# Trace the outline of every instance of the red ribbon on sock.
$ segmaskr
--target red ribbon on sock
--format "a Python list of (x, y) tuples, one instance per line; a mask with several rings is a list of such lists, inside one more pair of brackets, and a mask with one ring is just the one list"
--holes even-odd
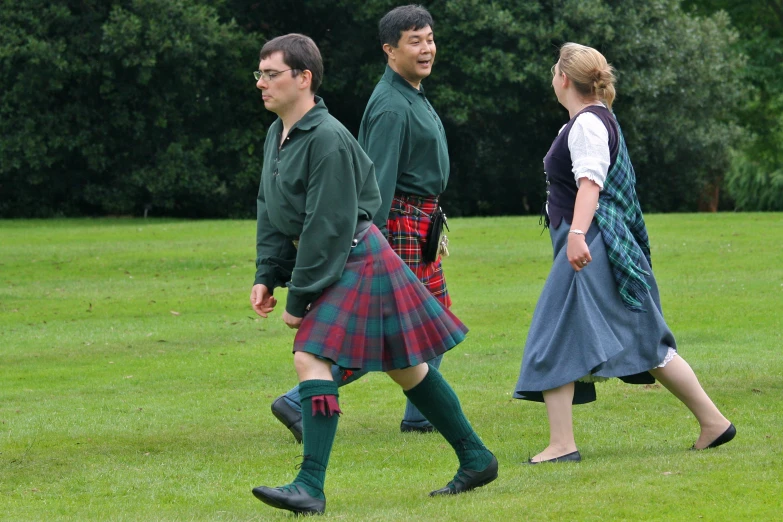
[(342, 412), (339, 407), (337, 397), (333, 395), (320, 395), (311, 397), (312, 407), (312, 415), (315, 416), (319, 413), (322, 415), (331, 417), (335, 414), (341, 414)]
[(343, 373), (342, 377), (342, 381), (346, 381), (352, 376), (354, 372), (350, 370), (344, 370)]

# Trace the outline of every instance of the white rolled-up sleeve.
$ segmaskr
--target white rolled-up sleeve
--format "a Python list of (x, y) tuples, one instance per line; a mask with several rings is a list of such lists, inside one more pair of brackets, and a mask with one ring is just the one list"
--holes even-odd
[(592, 180), (602, 189), (606, 179), (611, 160), (610, 156), (608, 132), (600, 118), (593, 113), (585, 112), (578, 116), (571, 129), (568, 138), (568, 145), (572, 162), (572, 169), (577, 188), (581, 179), (586, 178)]

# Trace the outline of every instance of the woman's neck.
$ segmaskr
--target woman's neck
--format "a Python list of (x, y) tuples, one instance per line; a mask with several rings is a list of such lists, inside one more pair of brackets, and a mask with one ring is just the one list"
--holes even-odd
[(595, 106), (593, 105), (604, 106), (597, 98), (590, 99), (586, 99), (578, 96), (569, 97), (565, 106), (569, 113), (569, 117), (572, 118), (585, 108), (589, 106)]

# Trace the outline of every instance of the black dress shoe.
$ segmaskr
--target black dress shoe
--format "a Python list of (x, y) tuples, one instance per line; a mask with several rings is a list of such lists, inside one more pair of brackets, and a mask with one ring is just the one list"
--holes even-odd
[(263, 486), (256, 487), (252, 491), (253, 495), (266, 504), (276, 508), (291, 511), (297, 514), (323, 514), (325, 509), (325, 500), (318, 499), (311, 496), (301, 488), (292, 485), (287, 487), (277, 488), (271, 488)]
[(298, 443), (302, 443), (302, 415), (290, 406), (283, 395), (281, 395), (272, 403), (271, 408), (273, 414), (293, 435)]
[[(736, 433), (736, 429), (732, 422), (724, 432), (711, 443), (706, 447), (701, 449), (708, 449), (717, 447), (726, 443), (730, 441), (735, 437)], [(693, 445), (690, 450), (701, 451), (694, 446)]]
[(495, 480), (498, 475), (498, 462), (493, 454), (492, 460), (488, 466), (482, 471), (478, 471), (467, 469), (459, 469), (456, 476), (443, 488), (430, 492), (429, 496), (452, 495), (466, 492), (485, 485)]
[(436, 432), (435, 428), (432, 424), (428, 424), (423, 426), (417, 426), (408, 424), (403, 420), (400, 425), (400, 431), (403, 433), (431, 433)]
[(573, 462), (581, 462), (581, 456), (578, 450), (571, 453), (550, 459), (541, 461), (533, 461), (530, 459), (523, 464), (533, 465), (543, 463)]

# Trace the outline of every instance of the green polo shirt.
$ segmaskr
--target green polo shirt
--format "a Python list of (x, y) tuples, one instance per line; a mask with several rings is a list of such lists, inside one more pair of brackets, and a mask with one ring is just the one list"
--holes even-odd
[[(283, 125), (279, 117), (269, 128), (264, 147), (264, 161), (257, 200), (257, 251), (255, 284), (265, 284), (270, 290), (285, 285), (289, 290), (286, 309), (294, 317), (303, 317), (307, 306), (342, 276), (358, 220), (371, 220), (379, 208), (381, 201), (372, 163), (346, 128), (330, 114), (321, 98), (315, 97), (317, 104), (292, 126), (283, 144), (279, 146)], [(298, 249), (293, 246), (292, 239), (299, 239)]]
[(440, 195), (445, 189), (448, 181), (450, 168), (446, 137), (441, 120), (425, 96), (423, 86), (417, 91), (406, 80), (387, 65), (384, 75), (374, 89), (364, 113), (360, 128), (358, 141), (375, 165), (382, 201), (381, 206), (374, 219), (375, 224), (384, 231), (395, 191), (424, 196)]

